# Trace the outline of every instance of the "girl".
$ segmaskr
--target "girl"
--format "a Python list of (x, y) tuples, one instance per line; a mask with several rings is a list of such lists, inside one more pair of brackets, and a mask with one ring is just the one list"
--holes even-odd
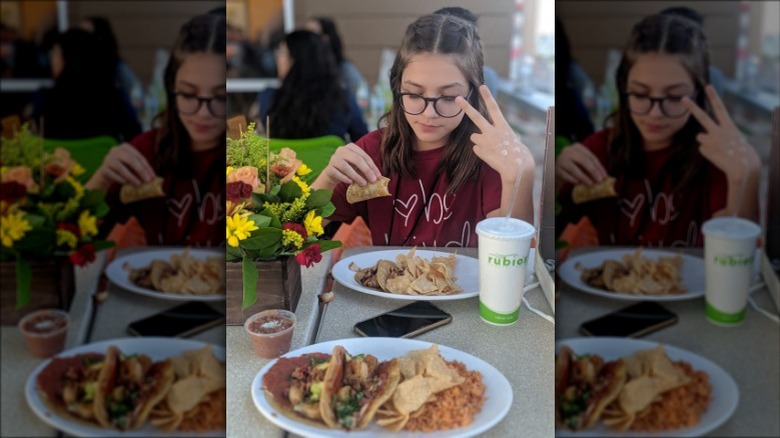
[(351, 95), (356, 98), (360, 84), (366, 82), (360, 72), (353, 63), (344, 57), (342, 41), (335, 22), (331, 18), (325, 17), (313, 17), (305, 22), (304, 28), (318, 35), (330, 49), (334, 57), (336, 64), (340, 71), (342, 80)]
[(259, 94), (260, 121), (265, 127), (266, 115), (270, 116), (271, 124), (271, 135), (275, 138), (291, 139), (310, 138), (328, 135), (334, 135), (347, 139), (357, 140), (368, 132), (357, 102), (340, 84), (340, 73), (330, 53), (317, 35), (308, 31), (296, 31), (287, 35), (275, 51), (277, 63), (278, 75), (282, 82), (280, 89), (266, 89)]
[[(337, 150), (312, 187), (335, 189), (333, 199), (337, 211), (328, 219), (348, 222), (360, 215), (370, 228), (374, 245), (477, 246), (476, 224), (484, 218), (508, 214), (515, 179), (522, 177), (518, 198), (510, 214), (529, 222), (533, 221), (532, 193), (534, 162), (529, 150), (518, 141), (483, 82), (483, 55), (480, 41), (473, 24), (450, 15), (435, 14), (423, 16), (409, 26), (390, 73), (390, 84), (395, 95), (390, 112), (384, 116), (385, 127)], [(392, 197), (381, 197), (354, 204), (346, 203), (345, 189), (353, 182), (363, 186), (383, 175), (390, 177), (389, 187)], [(486, 110), (479, 96), (488, 104)]]
[[(159, 127), (140, 135), (131, 141), (112, 148), (86, 187), (108, 189), (112, 208), (111, 217), (118, 222), (126, 216), (135, 214), (145, 231), (148, 244), (216, 246), (224, 244), (224, 179), (226, 115), (225, 65), (226, 29), (225, 17), (214, 13), (194, 17), (182, 27), (174, 46), (164, 74), (165, 88), (168, 96), (166, 110), (159, 115)], [(124, 205), (118, 202), (118, 189), (123, 184), (139, 185), (153, 179), (157, 175), (163, 177), (166, 196)]]
[[(556, 161), (556, 183), (562, 186), (559, 198), (564, 210), (557, 223), (575, 222), (584, 215), (595, 225), (601, 245), (702, 246), (701, 224), (713, 216), (735, 215), (756, 221), (758, 217), (758, 189), (760, 165), (756, 151), (744, 141), (721, 101), (709, 83), (707, 42), (701, 28), (694, 22), (679, 16), (662, 14), (646, 17), (633, 28), (616, 75), (619, 98), (618, 109), (611, 119), (611, 127), (563, 150)], [(574, 206), (571, 202), (571, 185), (580, 183), (591, 185), (604, 180), (609, 175), (615, 176), (617, 196)]]

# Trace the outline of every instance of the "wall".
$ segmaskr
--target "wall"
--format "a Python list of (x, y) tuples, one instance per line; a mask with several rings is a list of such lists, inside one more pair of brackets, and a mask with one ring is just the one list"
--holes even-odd
[(123, 1), (71, 1), (67, 4), (70, 25), (77, 24), (82, 18), (92, 15), (103, 16), (111, 22), (119, 44), (120, 54), (135, 72), (144, 85), (148, 85), (151, 79), (157, 48), (169, 51), (182, 24), (195, 15), (207, 12), (213, 8), (226, 6), (224, 1), (155, 1), (151, 2)]
[(739, 1), (709, 1), (691, 2), (669, 1), (646, 1), (626, 2), (604, 1), (560, 1), (556, 2), (556, 14), (560, 17), (571, 42), (574, 57), (597, 85), (603, 83), (608, 49), (621, 50), (634, 24), (645, 16), (672, 6), (687, 6), (695, 9), (704, 16), (704, 29), (709, 42), (711, 63), (721, 69), (726, 77), (733, 77), (734, 73), (739, 14)]
[(514, 0), (428, 0), (424, 1), (414, 0), (295, 0), (295, 26), (300, 27), (308, 17), (321, 15), (330, 17), (335, 20), (344, 43), (346, 57), (352, 61), (370, 84), (376, 83), (382, 49), (397, 50), (407, 26), (421, 15), (427, 14), (445, 6), (459, 6), (467, 8), (479, 16), (478, 27), (482, 41), (486, 64), (491, 65), (501, 77), (507, 77), (514, 7)]

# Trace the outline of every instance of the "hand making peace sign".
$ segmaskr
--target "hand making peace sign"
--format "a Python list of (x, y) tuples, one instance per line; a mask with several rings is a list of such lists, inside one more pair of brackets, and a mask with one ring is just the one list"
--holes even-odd
[(699, 150), (703, 156), (726, 174), (727, 178), (733, 181), (739, 181), (750, 172), (760, 168), (760, 160), (755, 150), (743, 137), (728, 113), (723, 102), (711, 85), (706, 85), (707, 98), (711, 102), (716, 120), (711, 117), (691, 99), (687, 97), (683, 99), (682, 103), (701, 124), (705, 132), (698, 134), (696, 138), (700, 145)]
[(474, 143), (473, 149), (476, 155), (501, 175), (502, 179), (506, 181), (514, 182), (520, 172), (534, 167), (533, 158), (529, 150), (516, 136), (514, 132), (503, 116), (496, 101), (486, 86), (482, 84), (479, 89), (493, 123), (484, 118), (478, 110), (471, 106), (467, 100), (459, 96), (455, 101), (469, 118), (474, 122), (481, 132), (472, 134), (470, 138)]

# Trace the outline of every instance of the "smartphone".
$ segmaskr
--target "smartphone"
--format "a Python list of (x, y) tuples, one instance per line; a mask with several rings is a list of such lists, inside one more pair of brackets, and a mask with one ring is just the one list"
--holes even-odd
[(655, 302), (641, 302), (600, 317), (583, 323), (580, 327), (580, 332), (585, 335), (592, 336), (640, 337), (676, 323), (678, 319), (677, 315)]
[(451, 322), (453, 316), (426, 301), (415, 301), (413, 303), (369, 319), (356, 323), (354, 327), (355, 332), (362, 336), (373, 337), (387, 337), (410, 338)]
[(198, 301), (192, 301), (169, 309), (146, 318), (135, 321), (128, 325), (127, 330), (131, 335), (138, 336), (183, 337), (187, 337), (225, 322), (225, 316), (221, 313), (205, 303)]

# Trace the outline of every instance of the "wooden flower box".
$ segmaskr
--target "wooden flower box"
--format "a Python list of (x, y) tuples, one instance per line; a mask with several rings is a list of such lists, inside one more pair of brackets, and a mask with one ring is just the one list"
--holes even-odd
[(226, 263), (226, 325), (243, 325), (246, 319), (257, 312), (268, 309), (281, 309), (293, 311), (296, 307), (301, 294), (301, 267), (293, 257), (285, 257), (279, 260), (258, 262), (255, 263), (259, 274), (256, 291), (257, 299), (255, 303), (242, 311), (243, 291), (243, 285), (241, 263)]

